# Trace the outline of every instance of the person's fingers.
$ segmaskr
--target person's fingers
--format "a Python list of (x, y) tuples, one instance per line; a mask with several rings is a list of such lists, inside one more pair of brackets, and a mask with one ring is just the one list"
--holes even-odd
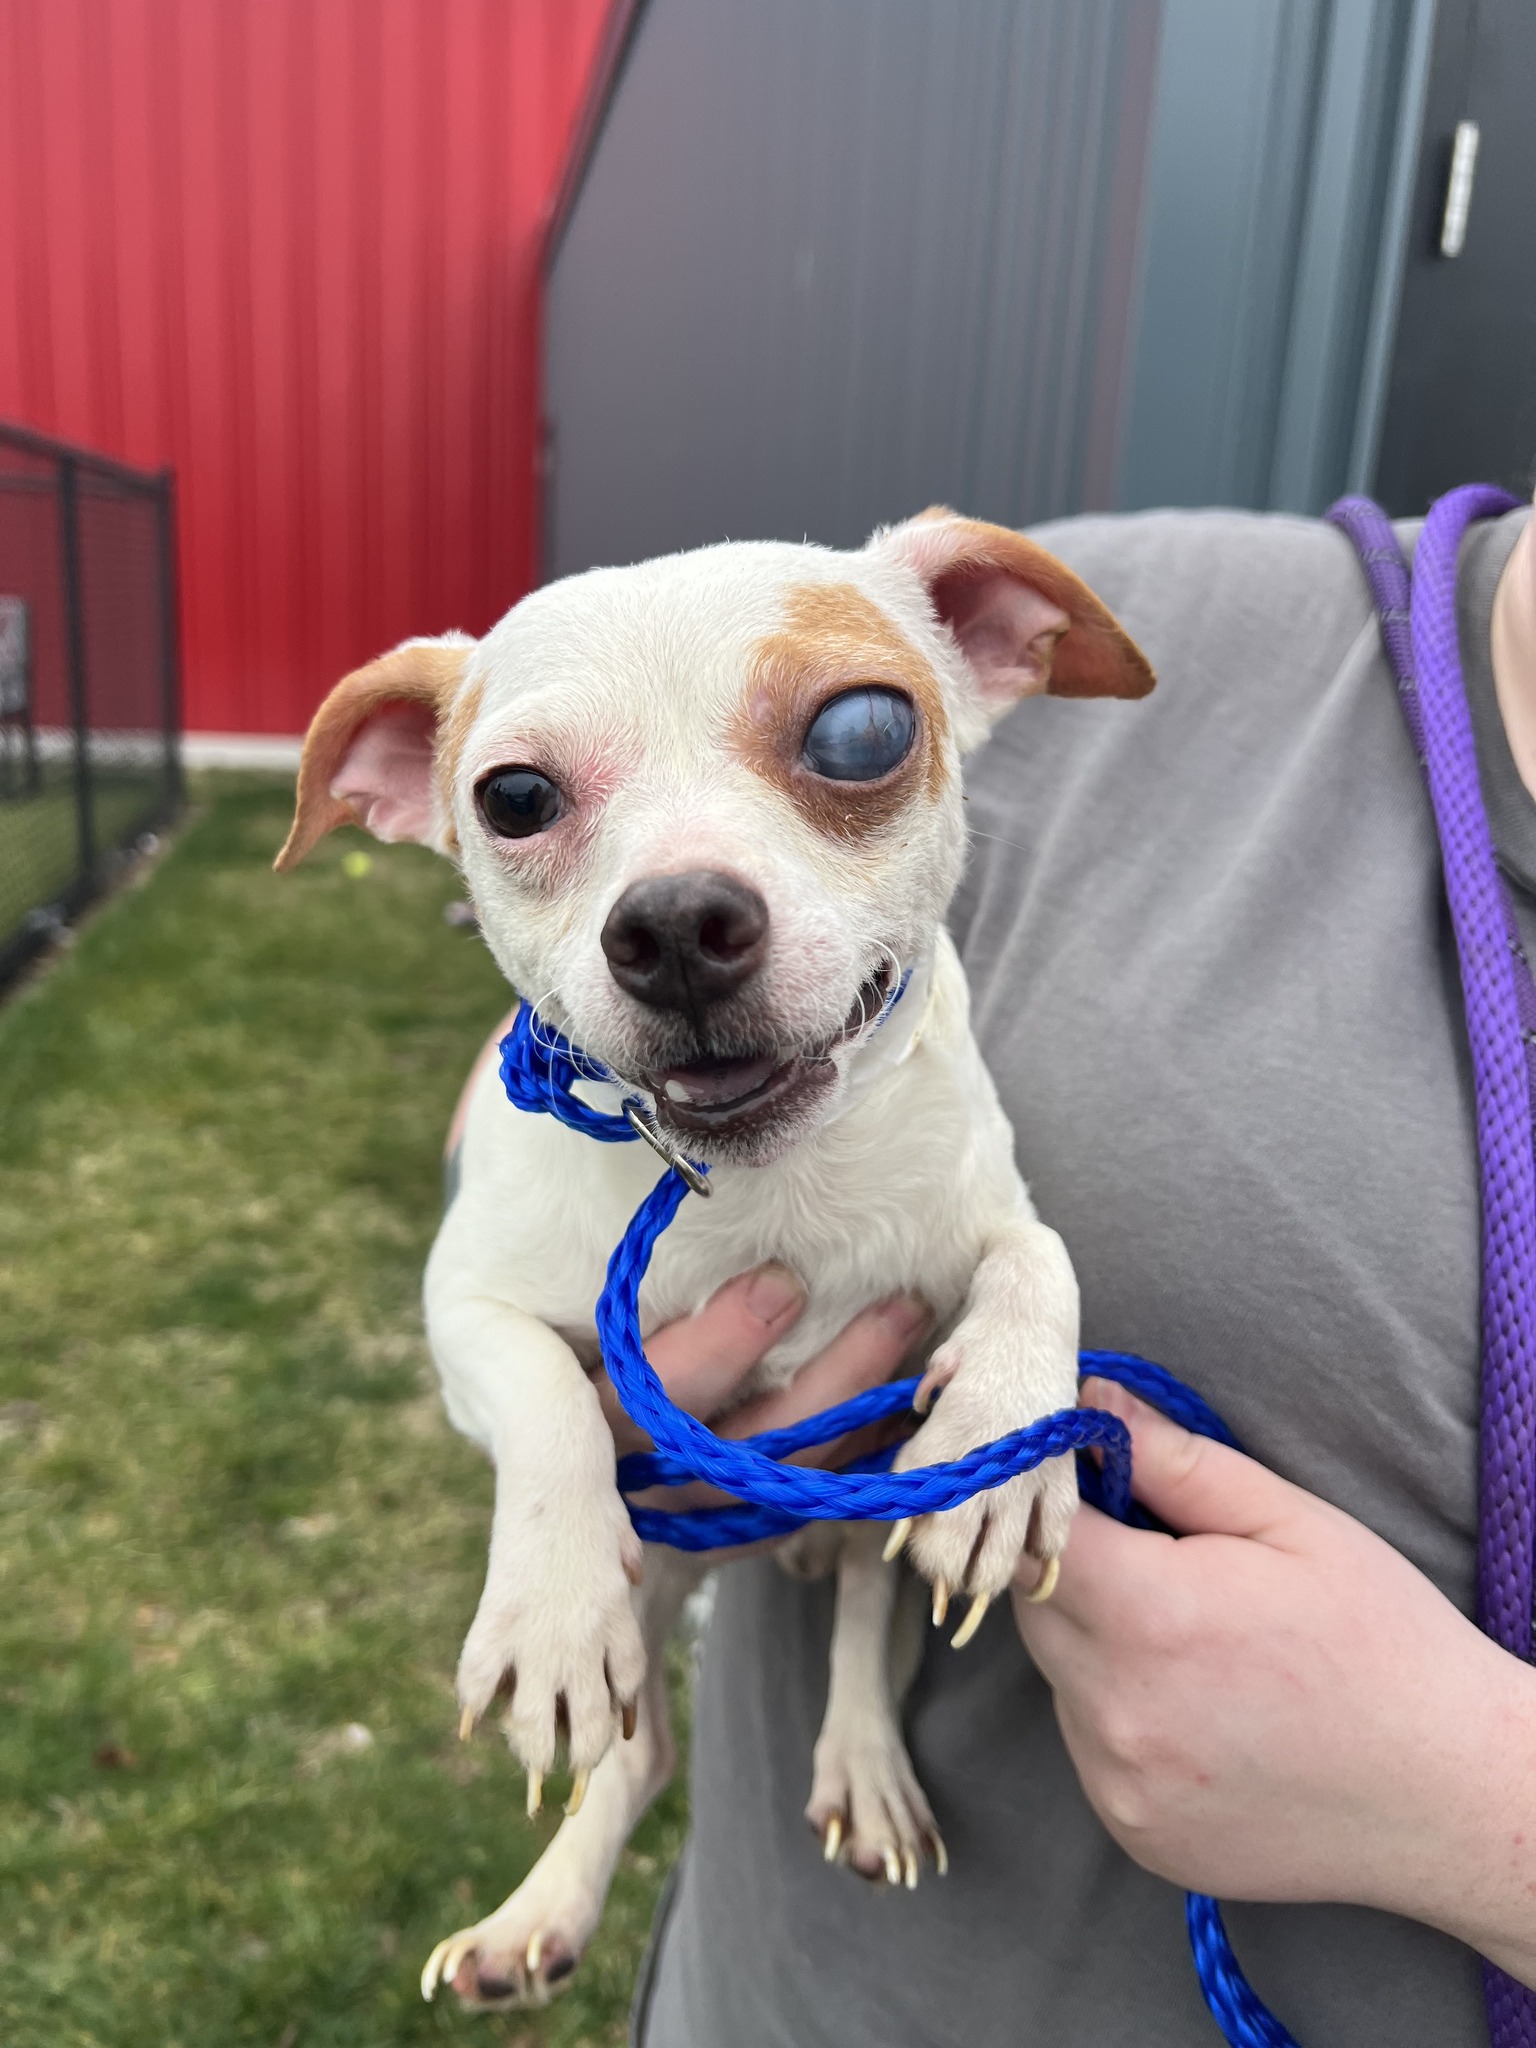
[[(785, 1387), (746, 1403), (719, 1424), (720, 1437), (736, 1439), (785, 1426), (840, 1403), (868, 1387), (883, 1384), (930, 1326), (933, 1312), (920, 1298), (903, 1294), (865, 1310)], [(834, 1466), (877, 1446), (880, 1426), (876, 1424), (794, 1455), (792, 1462)], [(675, 1509), (719, 1505), (730, 1497), (705, 1483), (650, 1492), (638, 1498), (646, 1505)]]
[[(656, 1330), (646, 1341), (646, 1353), (678, 1408), (705, 1420), (728, 1403), (737, 1386), (804, 1311), (805, 1291), (796, 1276), (781, 1264), (770, 1263), (727, 1280), (699, 1311)], [(622, 1407), (606, 1371), (599, 1371), (593, 1381), (620, 1456), (650, 1448), (649, 1438), (632, 1423)]]
[[(894, 1377), (898, 1366), (931, 1324), (933, 1311), (916, 1295), (902, 1294), (863, 1310), (815, 1359), (808, 1362), (788, 1385), (747, 1402), (720, 1424), (719, 1435), (736, 1438), (786, 1426), (834, 1406)], [(816, 1452), (816, 1462), (829, 1461), (827, 1449)]]
[[(1116, 1413), (1132, 1432), (1134, 1495), (1180, 1536), (1228, 1536), (1292, 1548), (1309, 1512), (1333, 1512), (1244, 1455), (1185, 1430), (1113, 1382), (1090, 1377), (1082, 1388), (1082, 1405)], [(1126, 1526), (1085, 1505), (1075, 1515), (1057, 1579), (1047, 1602), (1038, 1600), (1043, 1570), (1033, 1558), (1021, 1558), (1012, 1589), (1020, 1632), (1043, 1670), (1058, 1665), (1073, 1635), (1107, 1628), (1112, 1632), (1149, 1607), (1180, 1596), (1175, 1538)]]
[(1116, 1383), (1092, 1377), (1082, 1387), (1081, 1404), (1115, 1413), (1131, 1430), (1133, 1453), (1133, 1489), (1135, 1497), (1178, 1534), (1207, 1533), (1276, 1541), (1282, 1529), (1304, 1512), (1310, 1497), (1242, 1453), (1182, 1428)]
[(1009, 1590), (1017, 1630), (1036, 1669), (1054, 1691), (1060, 1688), (1083, 1663), (1095, 1638), (1076, 1612), (1057, 1606), (1055, 1593), (1046, 1604), (1032, 1604), (1027, 1596), (1032, 1587), (1029, 1571), (1022, 1571)]
[(729, 1402), (742, 1380), (797, 1320), (805, 1305), (805, 1291), (799, 1280), (785, 1265), (770, 1263), (729, 1280), (695, 1313), (666, 1326), (646, 1339), (646, 1353), (673, 1401), (686, 1412), (706, 1420)]
[[(706, 1420), (803, 1310), (804, 1291), (784, 1267), (770, 1265), (725, 1284), (702, 1310), (657, 1332), (646, 1344), (649, 1357), (678, 1405)], [(919, 1296), (895, 1296), (862, 1312), (788, 1385), (742, 1405), (718, 1425), (721, 1437), (740, 1438), (791, 1424), (891, 1378), (899, 1364), (931, 1325), (932, 1311)], [(640, 1504), (676, 1510), (718, 1505), (730, 1497), (705, 1483), (669, 1489), (653, 1489), (636, 1498)], [(623, 1412), (605, 1372), (595, 1382), (620, 1455), (651, 1446)], [(867, 1428), (798, 1455), (796, 1462), (833, 1464), (874, 1446), (874, 1434)]]
[(1036, 1616), (1048, 1630), (1060, 1619), (1075, 1625), (1089, 1625), (1100, 1616), (1107, 1601), (1120, 1599), (1145, 1570), (1157, 1571), (1163, 1561), (1144, 1553), (1145, 1545), (1164, 1552), (1172, 1539), (1128, 1527), (1084, 1504), (1078, 1508), (1047, 1599), (1039, 1599), (1046, 1567), (1027, 1553), (1021, 1556), (1011, 1586), (1027, 1642)]

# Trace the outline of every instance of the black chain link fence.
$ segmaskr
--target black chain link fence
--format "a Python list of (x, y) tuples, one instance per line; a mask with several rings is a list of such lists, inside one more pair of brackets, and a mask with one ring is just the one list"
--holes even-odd
[(170, 473), (149, 474), (0, 422), (0, 987), (110, 879), (141, 838), (173, 813), (181, 798), (173, 485)]

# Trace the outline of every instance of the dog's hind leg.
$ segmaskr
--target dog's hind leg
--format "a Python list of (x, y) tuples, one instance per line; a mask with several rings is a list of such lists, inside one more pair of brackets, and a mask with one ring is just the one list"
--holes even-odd
[(838, 1570), (827, 1709), (815, 1749), (813, 1783), (806, 1816), (822, 1839), (827, 1860), (843, 1862), (867, 1877), (915, 1888), (923, 1860), (930, 1856), (941, 1873), (948, 1867), (943, 1842), (906, 1750), (899, 1724), (899, 1702), (914, 1677), (922, 1646), (923, 1593), (911, 1575), (881, 1559), (885, 1525), (849, 1524)]
[(814, 1521), (806, 1524), (773, 1548), (774, 1562), (790, 1577), (807, 1582), (831, 1576), (836, 1569), (847, 1537), (848, 1525), (837, 1522)]
[(671, 1779), (676, 1759), (666, 1689), (665, 1647), (687, 1596), (704, 1575), (705, 1566), (691, 1556), (658, 1547), (646, 1547), (643, 1584), (634, 1596), (646, 1648), (647, 1674), (636, 1703), (635, 1725), (628, 1739), (614, 1742), (593, 1770), (578, 1807), (572, 1809), (528, 1877), (493, 1914), (437, 1945), (422, 1976), (422, 1994), (430, 2000), (440, 1982), (451, 1985), (464, 2005), (482, 2010), (544, 2004), (570, 1977), (599, 1918), (617, 1860), (644, 1810)]

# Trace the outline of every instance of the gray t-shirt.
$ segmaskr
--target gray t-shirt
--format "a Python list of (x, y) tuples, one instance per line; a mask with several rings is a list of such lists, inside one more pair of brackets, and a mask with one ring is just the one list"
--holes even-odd
[[(1036, 700), (1010, 715), (968, 777), (976, 847), (954, 922), (974, 988), (975, 1020), (1041, 1214), (1064, 1235), (1082, 1283), (1085, 1344), (1148, 1354), (1200, 1388), (1258, 1458), (1372, 1526), (1469, 1611), (1475, 1570), (1479, 1208), (1468, 1063), (1432, 822), (1352, 547), (1322, 523), (1221, 512), (1068, 521), (1039, 534), (1100, 592), (1154, 661), (1160, 686), (1144, 705)], [(1092, 1816), (1062, 1746), (1048, 1695), (1001, 1604), (962, 1655), (934, 1635), (904, 1716), (911, 1750), (950, 1849), (951, 1875), (908, 1892), (874, 1890), (824, 1864), (802, 1814), (826, 1687), (831, 1595), (757, 1560), (723, 1573), (696, 1706), (692, 1830), (636, 2007), (643, 2048), (1203, 2048), (1219, 2038), (1195, 1984), (1178, 1891), (1132, 1865)], [(1236, 1906), (1226, 1916), (1237, 1952), (1260, 1995), (1308, 2048), (1485, 2048), (1477, 1960), (1448, 1937), (1363, 1908)], [(1536, 883), (1536, 808), (1513, 769), (1494, 702), (1488, 642), (1492, 592), (1525, 513), (1476, 529), (1462, 555), (1461, 634), (1496, 834), (1509, 875), (1525, 891)]]

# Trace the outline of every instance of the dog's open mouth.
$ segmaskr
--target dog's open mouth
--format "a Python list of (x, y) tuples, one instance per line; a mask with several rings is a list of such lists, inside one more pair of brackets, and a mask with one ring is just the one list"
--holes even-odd
[(767, 1121), (805, 1093), (824, 1086), (830, 1078), (830, 1056), (837, 1046), (857, 1037), (882, 1011), (892, 984), (893, 969), (884, 963), (861, 987), (842, 1027), (832, 1040), (814, 1050), (783, 1058), (777, 1050), (730, 1057), (708, 1058), (656, 1070), (645, 1077), (656, 1101), (659, 1120), (681, 1130), (703, 1133), (733, 1132)]

